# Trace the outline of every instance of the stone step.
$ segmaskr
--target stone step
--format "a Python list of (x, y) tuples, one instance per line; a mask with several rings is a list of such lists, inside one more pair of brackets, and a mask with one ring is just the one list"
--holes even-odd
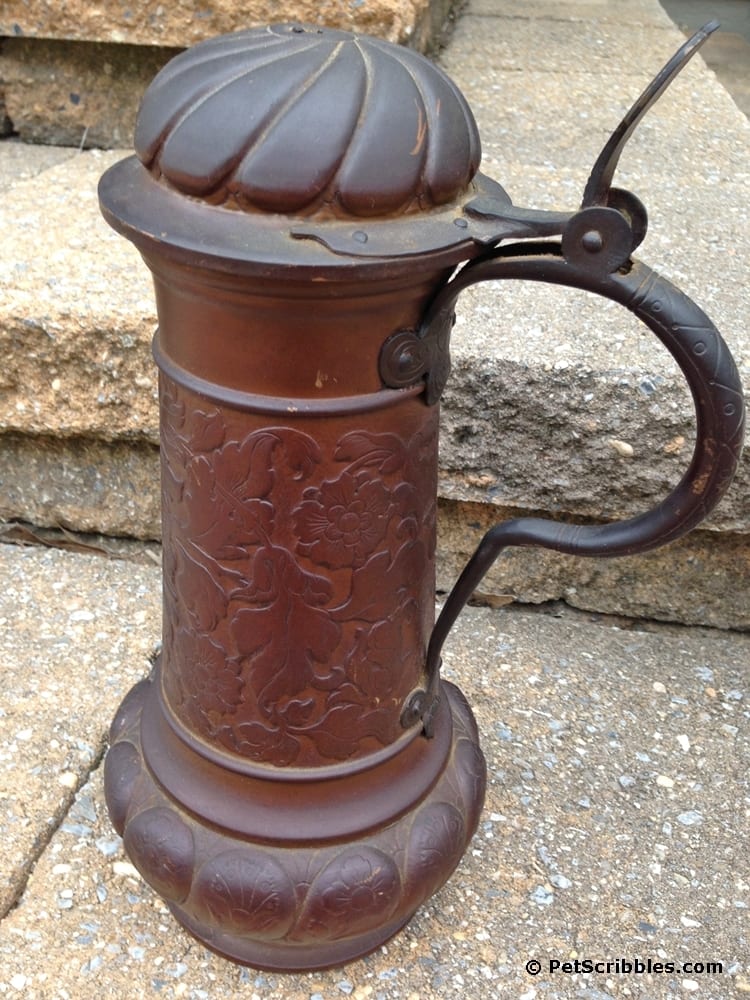
[(6, 112), (15, 133), (26, 142), (88, 148), (113, 148), (131, 145), (140, 97), (151, 79), (181, 49), (94, 42), (68, 42), (55, 39), (9, 38), (4, 41), (2, 52), (2, 74)]
[[(95, 187), (103, 170), (128, 152), (44, 148), (7, 140), (0, 144), (0, 287), (0, 350), (6, 360), (0, 372), (0, 511), (5, 517), (108, 534), (153, 538), (158, 532), (156, 380), (149, 348), (156, 322), (149, 274), (132, 246), (109, 230), (99, 216)], [(489, 285), (463, 293), (453, 340), (453, 375), (444, 399), (441, 447), (441, 581), (446, 588), (491, 521), (528, 512), (598, 522), (639, 513), (660, 500), (688, 466), (693, 421), (692, 402), (670, 357), (627, 312), (579, 293), (515, 282)], [(682, 38), (654, 1), (640, 0), (632, 21), (616, 22), (607, 3), (557, 5), (539, 0), (522, 10), (480, 2), (461, 19), (441, 59), (475, 109), (484, 143), (483, 171), (506, 185), (516, 204), (571, 209), (579, 202), (588, 171), (611, 128)], [(615, 182), (635, 192), (651, 211), (651, 231), (637, 255), (685, 289), (715, 319), (750, 385), (750, 348), (745, 291), (750, 225), (745, 208), (750, 169), (750, 125), (698, 57), (654, 108), (631, 140)], [(750, 465), (746, 458), (732, 489), (705, 527), (679, 544), (645, 558), (589, 562), (523, 550), (500, 562), (486, 584), (487, 594), (536, 601), (563, 598), (583, 608), (715, 625), (748, 627), (747, 590), (750, 574)], [(547, 45), (543, 64), (535, 55)]]
[(126, 5), (119, 0), (102, 0), (94, 5), (75, 0), (59, 5), (39, 0), (4, 0), (0, 14), (0, 36), (125, 44), (159, 47), (187, 47), (207, 38), (254, 26), (278, 22), (298, 22), (366, 33), (400, 43), (414, 43), (432, 19), (439, 25), (450, 12), (451, 0), (370, 0), (366, 3), (351, 3), (344, 0), (322, 3), (317, 0), (288, 0), (281, 6), (277, 0), (224, 0), (201, 6), (189, 0), (173, 0), (169, 3), (153, 0)]

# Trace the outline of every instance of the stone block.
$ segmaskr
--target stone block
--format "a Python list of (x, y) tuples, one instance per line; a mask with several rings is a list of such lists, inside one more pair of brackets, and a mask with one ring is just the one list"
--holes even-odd
[[(747, 598), (750, 587), (750, 534), (696, 530), (683, 539), (644, 555), (609, 559), (573, 557), (537, 548), (507, 549), (495, 563), (480, 586), (477, 599), (495, 605), (504, 603), (539, 604), (557, 600), (582, 610), (720, 628), (750, 629), (750, 609)], [(476, 503), (454, 502), (441, 498), (438, 516), (438, 590), (449, 591), (485, 532), (495, 524), (528, 512)]]
[(626, 4), (614, 4), (609, 0), (566, 0), (562, 3), (551, 0), (523, 0), (522, 5), (512, 0), (472, 0), (469, 9), (472, 16), (491, 18), (501, 17), (514, 20), (529, 19), (533, 20), (613, 23), (619, 25), (640, 25), (645, 21), (655, 26), (660, 24), (668, 25), (672, 23), (665, 11), (651, 0), (631, 0)]
[[(0, 349), (5, 360), (0, 373), (0, 512), (40, 524), (146, 538), (158, 536), (156, 378), (149, 348), (156, 321), (150, 275), (132, 246), (107, 228), (99, 215), (95, 189), (101, 172), (126, 152), (70, 152), (47, 161), (7, 140), (0, 147)], [(641, 513), (664, 497), (688, 465), (694, 420), (692, 402), (671, 359), (650, 333), (619, 307), (578, 292), (521, 282), (491, 283), (461, 295), (453, 338), (453, 373), (443, 402), (441, 453), (441, 587), (448, 588), (486, 526), (521, 512), (597, 523)], [(574, 209), (598, 148), (648, 76), (617, 63), (618, 92), (601, 54), (587, 63), (556, 4), (542, 17), (542, 1), (533, 4), (517, 37), (526, 54), (502, 49), (517, 17), (466, 16), (442, 59), (477, 111), (485, 147), (483, 170), (506, 185), (518, 204)], [(750, 389), (750, 353), (743, 293), (749, 230), (745, 211), (750, 126), (704, 66), (695, 60), (633, 136), (616, 179), (642, 197), (651, 212), (651, 230), (637, 255), (688, 291), (722, 329)], [(522, 601), (564, 600), (594, 610), (747, 628), (748, 548), (750, 533), (750, 462), (746, 456), (730, 492), (704, 528), (670, 549), (642, 560), (586, 561), (525, 550), (501, 561), (482, 589), (496, 597), (509, 591)], [(654, 13), (655, 35), (638, 34), (638, 44), (667, 53), (676, 37)], [(547, 68), (534, 56), (550, 22), (555, 22)], [(579, 65), (566, 73), (560, 53), (567, 48), (580, 53)], [(492, 69), (503, 50), (515, 68)], [(632, 44), (627, 51), (642, 69), (645, 59)], [(711, 107), (711, 120), (692, 109)], [(611, 22), (605, 46), (615, 45)]]
[[(452, 378), (444, 394), (441, 429), (442, 495), (462, 500), (593, 519), (597, 521), (636, 516), (663, 499), (686, 471), (692, 454), (695, 420), (687, 388), (681, 376), (656, 364), (631, 365), (614, 356), (611, 370), (583, 364), (557, 369), (541, 361), (524, 363), (508, 357), (464, 355), (457, 350)], [(745, 452), (732, 488), (705, 524), (717, 530), (750, 532), (750, 460)]]
[[(666, 50), (663, 62), (673, 53), (671, 22), (666, 18), (659, 24), (642, 18), (623, 25), (619, 20), (584, 17), (578, 20), (559, 19), (553, 16), (527, 17), (524, 10), (523, 16), (493, 19), (495, 27), (484, 18), (472, 16), (462, 18), (458, 23), (449, 48), (448, 62), (466, 61), (465, 76), (478, 75), (489, 81), (496, 73), (511, 70), (536, 71), (548, 74), (551, 82), (556, 74), (583, 73), (621, 79), (642, 74), (645, 70), (642, 52), (656, 50), (655, 42), (662, 36)], [(475, 21), (483, 22), (487, 27), (478, 46)], [(540, 27), (544, 30), (545, 46), (542, 52), (539, 46)], [(557, 5), (564, 12), (568, 4)], [(509, 30), (496, 30), (499, 24)], [(660, 64), (654, 67), (654, 72), (661, 68)]]
[[(644, 556), (606, 560), (576, 558), (533, 548), (508, 550), (496, 563), (480, 586), (479, 599), (494, 603), (541, 604), (558, 600), (583, 610), (722, 628), (750, 629), (747, 594), (750, 589), (750, 533), (698, 530), (673, 545)], [(61, 439), (0, 435), (0, 519), (27, 521), (42, 527), (63, 528), (100, 535), (152, 539), (160, 538), (159, 453), (155, 446), (103, 442), (93, 439)], [(466, 493), (443, 477), (438, 512), (438, 589), (448, 592), (485, 531), (495, 523), (528, 513), (501, 504), (450, 499), (452, 492)], [(542, 515), (572, 519), (544, 509)]]
[[(150, 275), (135, 249), (106, 226), (98, 210), (97, 182), (104, 169), (124, 154), (93, 151), (69, 157), (44, 172), (11, 186), (0, 203), (0, 350), (5, 360), (0, 373), (0, 424), (4, 431), (33, 435), (157, 442), (156, 371), (150, 357), (150, 343), (157, 324)], [(0, 145), (0, 162), (9, 153), (16, 159), (16, 149)]]
[(178, 50), (140, 46), (85, 42), (72, 44), (57, 40), (10, 38), (4, 44), (1, 71), (4, 82), (6, 110), (15, 131), (24, 141), (85, 148), (97, 147), (108, 148), (131, 145), (136, 114), (143, 92), (159, 70)]
[(0, 34), (11, 36), (123, 43), (139, 45), (186, 47), (206, 38), (263, 24), (295, 21), (356, 31), (382, 37), (395, 42), (410, 42), (423, 31), (431, 9), (446, 17), (450, 6), (448, 0), (313, 0), (295, 0), (281, 4), (276, 0), (248, 0), (247, 4), (232, 0), (215, 0), (209, 5), (197, 5), (189, 0), (164, 3), (159, 0), (148, 0), (135, 4), (126, 0), (109, 0), (93, 5), (77, 0), (61, 5), (50, 0), (5, 0), (0, 15)]
[[(149, 348), (156, 321), (150, 277), (138, 254), (101, 221), (95, 194), (98, 177), (123, 152), (69, 154), (45, 170), (37, 149), (23, 161), (16, 143), (0, 147), (0, 177), (20, 176), (7, 189), (8, 222), (0, 237), (0, 343), (5, 357), (0, 398), (0, 509), (5, 517), (98, 533), (153, 538), (159, 535), (156, 375)], [(692, 405), (670, 360), (621, 308), (565, 290), (514, 284), (478, 289), (462, 297), (454, 337), (454, 370), (443, 403), (441, 453), (441, 587), (448, 588), (478, 538), (478, 528), (522, 510), (597, 521), (637, 514), (663, 497), (685, 469), (691, 449)], [(747, 585), (746, 540), (750, 531), (750, 464), (745, 459), (738, 480), (704, 532), (690, 537), (677, 568), (662, 559), (591, 562), (526, 551), (501, 564), (483, 587), (489, 595), (512, 591), (520, 601), (568, 600), (587, 608), (713, 624), (744, 623), (741, 596)], [(737, 296), (722, 294), (723, 283), (737, 262), (727, 252), (723, 274), (710, 281), (708, 291), (731, 328), (742, 307)], [(721, 186), (715, 216), (726, 218), (739, 195), (737, 186)], [(750, 355), (740, 328), (733, 345), (741, 361)], [(691, 559), (701, 559), (713, 570), (691, 577)], [(700, 212), (687, 215), (688, 231), (701, 225)], [(669, 253), (669, 239), (656, 239), (658, 253)], [(677, 277), (688, 287), (700, 274)]]
[(41, 527), (71, 529), (77, 532), (144, 539), (160, 539), (159, 449), (155, 446), (125, 442), (108, 442), (92, 438), (57, 438), (0, 434), (0, 519), (8, 521), (25, 521)]

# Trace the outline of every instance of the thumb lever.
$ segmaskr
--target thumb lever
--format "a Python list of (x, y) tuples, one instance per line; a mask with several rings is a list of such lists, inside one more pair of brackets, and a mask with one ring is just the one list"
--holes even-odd
[(634, 103), (609, 138), (595, 162), (584, 191), (581, 207), (608, 206), (612, 179), (625, 145), (642, 118), (707, 39), (720, 25), (716, 19), (706, 24), (681, 46)]

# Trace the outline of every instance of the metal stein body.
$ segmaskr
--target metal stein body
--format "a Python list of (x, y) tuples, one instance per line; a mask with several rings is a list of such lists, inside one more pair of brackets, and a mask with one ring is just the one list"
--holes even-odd
[[(471, 711), (459, 690), (439, 678), (440, 652), (447, 631), (489, 564), (507, 544), (537, 544), (590, 556), (642, 551), (690, 529), (721, 496), (736, 464), (742, 430), (742, 403), (731, 359), (709, 320), (682, 294), (629, 259), (646, 217), (636, 198), (604, 188), (578, 213), (540, 213), (515, 208), (501, 187), (478, 173), (479, 141), (471, 113), (454, 85), (424, 58), (385, 43), (336, 31), (281, 26), (214, 39), (178, 56), (154, 81), (141, 105), (135, 156), (108, 170), (99, 189), (106, 219), (137, 245), (154, 276), (159, 322), (153, 350), (160, 372), (164, 571), (164, 643), (152, 676), (129, 692), (114, 721), (105, 777), (108, 808), (135, 865), (187, 929), (211, 948), (237, 962), (282, 971), (334, 966), (371, 951), (396, 932), (451, 875), (476, 829), (484, 797), (485, 767)], [(658, 510), (621, 525), (577, 528), (532, 521), (509, 522), (488, 533), (434, 625), (438, 401), (450, 367), (448, 345), (456, 296), (472, 281), (510, 277), (557, 281), (614, 298), (636, 312), (673, 351), (694, 390), (700, 438), (687, 477)], [(557, 234), (562, 241), (507, 246), (506, 240)]]
[(164, 523), (164, 645), (153, 677), (131, 693), (115, 724), (116, 740), (108, 759), (108, 803), (133, 861), (188, 928), (226, 956), (268, 967), (329, 965), (373, 948), (399, 927), (458, 863), (479, 819), (485, 769), (469, 709), (456, 690), (444, 704), (440, 739), (427, 741), (400, 723), (403, 706), (420, 686), (434, 611), (437, 409), (425, 407), (417, 392), (384, 390), (376, 384), (378, 349), (390, 330), (418, 316), (435, 276), (326, 285), (200, 274), (193, 268), (155, 266), (161, 324), (155, 351), (160, 368)]

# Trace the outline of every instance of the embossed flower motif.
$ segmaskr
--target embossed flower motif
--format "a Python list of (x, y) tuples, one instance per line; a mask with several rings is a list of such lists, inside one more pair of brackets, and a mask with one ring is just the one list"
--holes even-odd
[(392, 511), (392, 497), (380, 480), (370, 478), (366, 471), (355, 474), (345, 472), (335, 480), (323, 482), (320, 487), (305, 489), (303, 501), (294, 513), (295, 526), (299, 536), (299, 551), (308, 556), (315, 562), (335, 569), (361, 566), (384, 538)]
[(368, 696), (379, 699), (386, 698), (392, 693), (404, 655), (401, 630), (397, 623), (388, 621), (377, 624), (368, 630), (358, 630), (357, 640), (348, 664), (350, 676), (360, 689)]
[[(186, 612), (190, 622), (197, 629), (207, 632), (213, 631), (226, 618), (228, 603), (227, 595), (219, 581), (217, 573), (212, 574), (206, 564), (211, 565), (210, 558), (195, 546), (187, 546), (178, 540), (172, 545), (167, 565), (175, 567), (168, 575), (168, 585)], [(180, 617), (184, 619), (184, 614), (180, 613)]]
[(202, 920), (209, 925), (237, 934), (264, 940), (279, 939), (287, 933), (293, 920), (295, 907), (294, 885), (284, 867), (268, 853), (247, 848), (228, 851), (208, 860), (196, 877), (195, 890), (195, 905)]
[(207, 412), (197, 408), (190, 411), (187, 430), (191, 448), (192, 454), (216, 452), (223, 444), (226, 436), (226, 424), (220, 411), (216, 408)]
[(186, 706), (193, 717), (200, 717), (215, 726), (226, 715), (235, 712), (241, 700), (243, 687), (239, 665), (228, 659), (225, 650), (209, 638), (179, 629), (175, 638), (174, 650), (175, 662), (180, 666), (182, 682), (181, 686)]
[(360, 690), (376, 704), (394, 696), (395, 689), (405, 680), (407, 684), (422, 641), (420, 633), (418, 608), (413, 600), (408, 600), (392, 612), (388, 618), (366, 629), (362, 628), (357, 630), (355, 643), (346, 661), (347, 674)]
[(310, 899), (310, 916), (319, 929), (325, 929), (325, 936), (333, 939), (364, 931), (388, 918), (398, 903), (401, 887), (399, 872), (393, 860), (378, 850), (364, 846), (358, 851), (348, 852), (336, 859), (327, 867), (313, 886)]
[(393, 895), (394, 879), (390, 871), (381, 867), (377, 867), (367, 858), (352, 858), (347, 861), (340, 874), (340, 879), (326, 892), (324, 897), (327, 906), (332, 913), (342, 913), (351, 911), (357, 913), (382, 909), (384, 900)]

